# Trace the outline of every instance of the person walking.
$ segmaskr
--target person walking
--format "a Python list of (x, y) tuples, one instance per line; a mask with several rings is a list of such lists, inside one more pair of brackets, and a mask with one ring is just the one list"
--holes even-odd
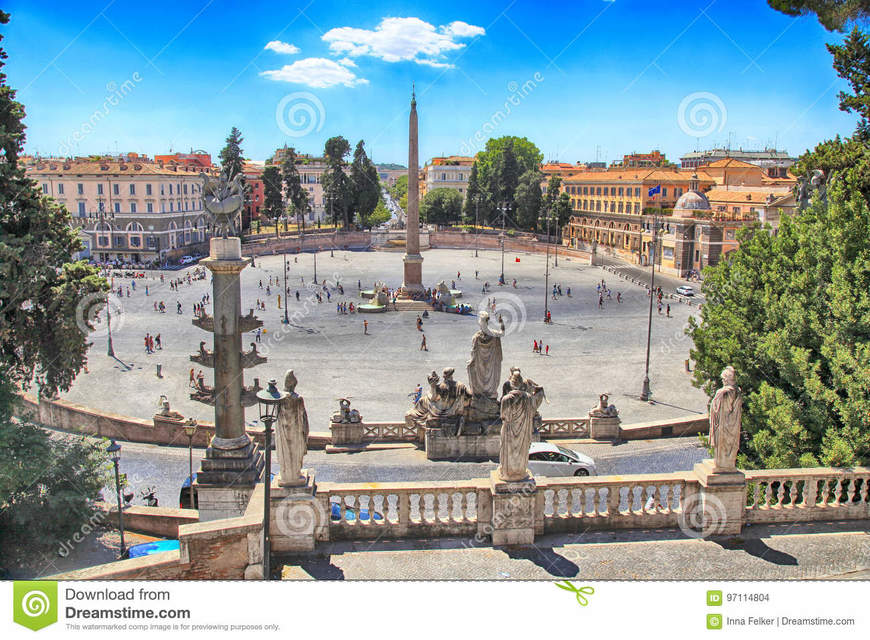
[(538, 350), (538, 344), (536, 340), (533, 340), (533, 353), (536, 353)]
[(547, 314), (547, 323), (550, 324), (552, 323), (551, 314), (551, 313), (548, 309)]
[(368, 324), (367, 320), (364, 320), (364, 335), (368, 335)]
[(621, 292), (617, 292), (617, 301), (620, 305), (622, 301), (621, 298)]
[(255, 338), (257, 343), (259, 343), (261, 342), (261, 338), (262, 332), (261, 328), (258, 328), (257, 331), (256, 336)]
[(421, 350), (428, 351), (425, 333), (423, 333), (422, 338), (420, 349)]
[(189, 387), (194, 388), (196, 387), (196, 383), (195, 372), (194, 368), (191, 368), (189, 372)]
[(200, 369), (197, 374), (196, 378), (196, 382), (197, 388), (201, 391), (205, 391), (204, 379), (204, 375), (202, 370)]
[(666, 317), (670, 318), (670, 304), (667, 304), (666, 307)]
[(659, 301), (657, 306), (658, 314), (661, 315), (662, 311), (662, 305), (661, 301)]
[(155, 343), (158, 349), (162, 350), (162, 344), (161, 335), (157, 334), (154, 340)]
[(418, 315), (416, 320), (416, 324), (417, 330), (422, 332), (423, 330), (423, 323), (422, 318)]

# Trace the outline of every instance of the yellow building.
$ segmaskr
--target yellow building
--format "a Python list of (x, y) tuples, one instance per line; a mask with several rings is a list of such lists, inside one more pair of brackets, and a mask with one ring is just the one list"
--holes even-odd
[(456, 156), (432, 158), (421, 170), (419, 183), (421, 200), (430, 190), (438, 188), (451, 188), (457, 190), (464, 199), (472, 166), (474, 162), (474, 157)]

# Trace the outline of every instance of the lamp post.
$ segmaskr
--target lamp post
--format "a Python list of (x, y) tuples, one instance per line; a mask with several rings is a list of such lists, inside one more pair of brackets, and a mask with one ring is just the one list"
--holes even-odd
[[(554, 248), (554, 258), (555, 260), (554, 267), (558, 267), (558, 247), (560, 236), (560, 229), (557, 224), (556, 232), (557, 240), (556, 245)], [(549, 231), (548, 233), (548, 245), (549, 243)], [(549, 217), (548, 219), (548, 225), (549, 223)]]
[(288, 307), (288, 298), (287, 277), (287, 273), (288, 269), (287, 260), (286, 249), (283, 254), (284, 258), (284, 321), (283, 319), (284, 324), (289, 324)]
[(191, 418), (184, 424), (183, 429), (189, 440), (189, 494), (190, 508), (195, 510), (194, 498), (193, 475), (192, 452), (192, 441), (197, 429), (198, 425), (195, 419)]
[(501, 207), (502, 219), (501, 244), (501, 270), (500, 281), (503, 286), (506, 283), (504, 275), (504, 262), (505, 240), (505, 217), (508, 204), (506, 201)]
[(259, 391), (257, 395), (260, 411), (260, 420), (264, 423), (265, 434), (264, 500), (263, 543), (263, 580), (270, 580), (270, 505), (271, 469), (272, 427), (277, 418), (280, 411), (281, 403), (289, 394), (278, 389), (276, 379), (270, 379), (266, 389)]
[(643, 381), (642, 391), (640, 397), (641, 401), (648, 401), (650, 396), (649, 364), (650, 354), (651, 327), (653, 306), (654, 288), (655, 258), (658, 221), (658, 217), (654, 216), (653, 222), (652, 237), (650, 245), (651, 249), (650, 253), (651, 257), (650, 262), (650, 281), (649, 296), (650, 298), (648, 320), (648, 329), (646, 349), (646, 354), (645, 373)]
[(111, 329), (111, 313), (110, 309), (111, 303), (111, 297), (114, 293), (114, 280), (112, 275), (110, 282), (111, 291), (107, 296), (106, 304), (107, 318), (107, 356), (114, 358), (115, 354), (113, 347), (113, 343)]
[(547, 243), (545, 269), (545, 305), (544, 322), (547, 323), (549, 295), (549, 286), (548, 282), (549, 274), (549, 259), (550, 237), (550, 219), (549, 212), (547, 212)]
[(475, 200), (475, 251), (474, 256), (478, 258), (479, 234), (479, 203), (480, 197), (478, 194)]
[(106, 450), (111, 456), (114, 467), (116, 489), (118, 509), (120, 540), (120, 546), (119, 559), (124, 559), (126, 552), (124, 535), (123, 516), (121, 492), (119, 468), (120, 454), (121, 446), (112, 439), (110, 444)]

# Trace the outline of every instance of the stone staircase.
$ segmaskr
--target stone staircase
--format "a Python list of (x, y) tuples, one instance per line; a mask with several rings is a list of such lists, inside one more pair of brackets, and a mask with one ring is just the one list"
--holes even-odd
[(423, 301), (408, 300), (398, 299), (396, 303), (397, 309), (399, 311), (421, 312), (425, 310), (428, 311), (433, 312), (434, 310), (431, 304)]

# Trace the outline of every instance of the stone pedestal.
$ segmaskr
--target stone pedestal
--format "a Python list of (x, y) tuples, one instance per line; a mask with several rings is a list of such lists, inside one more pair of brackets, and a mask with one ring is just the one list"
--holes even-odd
[[(447, 435), (439, 428), (425, 428), (425, 436), (424, 445), (427, 459), (432, 460), (472, 461), (489, 460), (499, 460), (501, 436), (499, 432), (470, 435)], [(540, 435), (535, 432), (532, 436), (532, 442), (540, 442)]]
[(696, 504), (698, 520), (704, 537), (740, 534), (744, 522), (746, 495), (746, 482), (744, 473), (739, 470), (729, 471), (713, 471), (713, 459), (706, 459), (694, 466), (694, 473), (698, 479), (700, 487)]
[(314, 551), (316, 539), (328, 539), (329, 518), (328, 505), (317, 497), (314, 470), (302, 469), (302, 481), (296, 486), (284, 486), (273, 480), (270, 490), (270, 525), (271, 549), (273, 553), (288, 553)]
[(365, 441), (363, 437), (364, 431), (363, 422), (350, 423), (338, 422), (330, 422), (331, 442), (332, 446), (354, 444), (361, 444)]
[(492, 546), (522, 545), (533, 544), (535, 533), (535, 506), (537, 489), (534, 477), (527, 470), (527, 479), (514, 482), (507, 482), (501, 479), (495, 469), (490, 476), (490, 489), (492, 497)]
[(619, 440), (620, 436), (620, 425), (621, 421), (618, 416), (610, 417), (598, 417), (589, 415), (589, 438), (597, 440)]

